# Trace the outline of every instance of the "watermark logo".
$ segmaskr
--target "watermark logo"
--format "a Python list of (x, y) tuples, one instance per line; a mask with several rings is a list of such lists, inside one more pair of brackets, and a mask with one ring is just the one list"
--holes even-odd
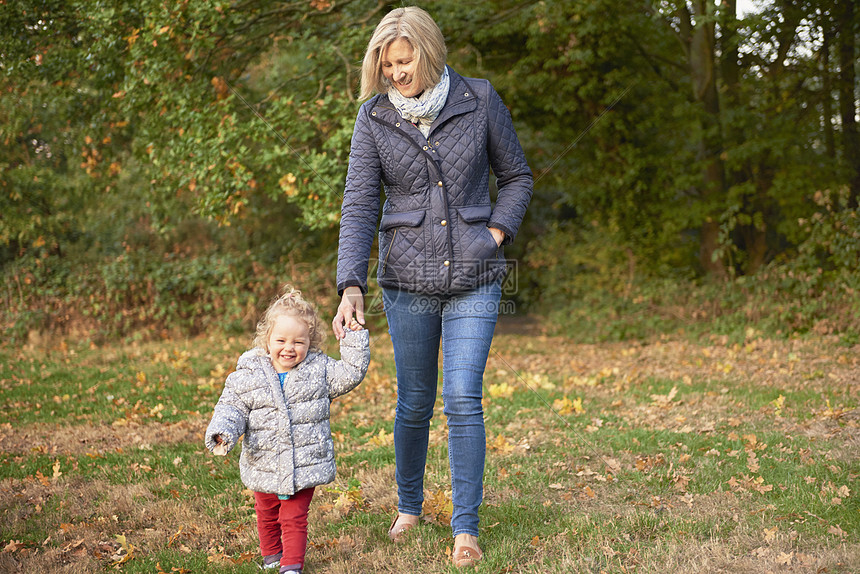
[[(496, 273), (500, 274), (500, 299), (486, 298), (479, 300), (468, 297), (476, 290), (486, 286), (486, 284), (449, 294), (425, 294), (405, 289), (402, 297), (408, 297), (409, 312), (420, 314), (436, 314), (446, 311), (461, 313), (512, 315), (516, 314), (516, 302), (511, 299), (519, 290), (518, 261), (514, 259), (504, 260), (463, 261), (456, 263), (457, 267), (453, 269), (433, 269), (424, 262), (413, 261), (394, 270), (389, 268), (383, 276), (384, 279), (412, 287), (439, 284), (444, 278), (445, 273), (454, 273), (455, 287), (458, 274), (466, 271), (473, 277)], [(370, 316), (384, 315), (385, 307), (382, 289), (375, 285), (373, 280), (365, 300), (365, 315)], [(372, 279), (377, 277), (378, 262), (374, 262), (370, 272)]]

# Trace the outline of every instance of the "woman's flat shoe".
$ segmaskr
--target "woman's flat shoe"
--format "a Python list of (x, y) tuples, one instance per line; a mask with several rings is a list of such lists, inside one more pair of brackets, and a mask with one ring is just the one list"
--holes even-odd
[(406, 533), (418, 524), (402, 523), (395, 529), (395, 525), (400, 516), (399, 512), (394, 518), (388, 530), (388, 535), (392, 542), (396, 543), (401, 542), (405, 539)]
[(483, 555), (482, 551), (476, 549), (468, 546), (463, 545), (455, 548), (452, 555), (452, 560), (455, 566), (459, 568), (472, 567), (476, 566), (481, 560)]

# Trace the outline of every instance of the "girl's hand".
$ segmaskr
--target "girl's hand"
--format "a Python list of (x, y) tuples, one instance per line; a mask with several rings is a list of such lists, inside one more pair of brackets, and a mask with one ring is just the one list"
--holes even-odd
[(342, 299), (332, 323), (334, 334), (338, 340), (342, 340), (345, 334), (344, 327), (351, 324), (352, 321), (356, 321), (362, 325), (365, 323), (364, 312), (364, 296), (361, 290), (358, 286), (352, 286), (345, 289), (343, 293)]
[(352, 319), (349, 324), (348, 326), (351, 331), (358, 331), (363, 329), (363, 326), (354, 319)]
[(213, 449), (213, 454), (220, 456), (224, 456), (227, 454), (228, 450), (226, 443), (223, 440), (220, 435), (213, 435), (213, 441), (217, 444)]

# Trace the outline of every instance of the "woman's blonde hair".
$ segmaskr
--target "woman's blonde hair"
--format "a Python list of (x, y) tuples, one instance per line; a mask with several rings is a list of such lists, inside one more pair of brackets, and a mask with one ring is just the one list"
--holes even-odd
[(287, 283), (281, 289), (278, 296), (274, 298), (256, 326), (256, 332), (253, 345), (263, 349), (268, 353), (268, 340), (276, 319), (282, 316), (292, 316), (302, 321), (307, 325), (309, 333), (309, 350), (319, 350), (323, 340), (324, 327), (313, 305), (303, 298), (301, 292)]
[(446, 64), (447, 50), (441, 30), (429, 14), (418, 7), (406, 7), (392, 10), (378, 24), (370, 40), (364, 58), (361, 71), (361, 85), (359, 99), (363, 100), (371, 97), (375, 92), (382, 93), (387, 91), (390, 84), (383, 74), (381, 63), (382, 54), (391, 43), (398, 39), (402, 38), (409, 42), (414, 51), (417, 72), (413, 81), (417, 80), (422, 89), (428, 89), (438, 83)]

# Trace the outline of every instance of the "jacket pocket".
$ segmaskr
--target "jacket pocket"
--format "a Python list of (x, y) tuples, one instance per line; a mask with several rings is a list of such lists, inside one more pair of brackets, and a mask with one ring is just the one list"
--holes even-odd
[[(417, 211), (402, 212), (383, 214), (379, 225), (380, 239), (380, 252), (382, 260), (381, 273), (385, 273), (392, 255), (392, 250), (396, 246), (399, 228), (404, 231), (403, 236), (411, 236), (406, 238), (412, 245), (416, 244), (419, 237), (419, 229), (425, 218), (425, 210), (415, 210)], [(395, 249), (395, 261), (401, 253)]]
[(389, 229), (402, 226), (411, 227), (419, 226), (423, 221), (426, 211), (424, 210), (418, 210), (414, 211), (383, 214), (380, 223), (379, 230), (383, 232)]
[(492, 207), (489, 205), (478, 205), (476, 206), (466, 206), (458, 208), (458, 212), (465, 222), (469, 223), (486, 222), (488, 221), (492, 213)]
[(485, 261), (495, 259), (498, 253), (498, 246), (486, 225), (492, 213), (492, 207), (488, 205), (478, 205), (476, 206), (466, 206), (458, 208), (458, 212), (461, 219), (459, 234), (459, 249), (462, 259), (461, 263), (466, 269), (481, 266)]

